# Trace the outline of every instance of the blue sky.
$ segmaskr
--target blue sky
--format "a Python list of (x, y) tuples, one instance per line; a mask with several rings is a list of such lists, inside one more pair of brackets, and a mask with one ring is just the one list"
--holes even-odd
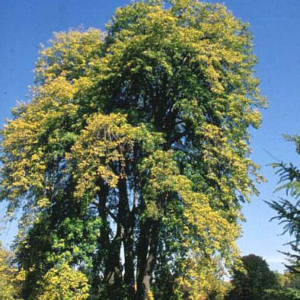
[[(295, 153), (293, 144), (284, 141), (282, 133), (295, 134), (300, 132), (300, 120), (299, 116), (300, 106), (300, 0), (226, 0), (222, 1), (235, 16), (250, 24), (254, 35), (255, 53), (258, 58), (257, 75), (261, 80), (262, 93), (266, 96), (270, 104), (268, 109), (263, 112), (263, 124), (259, 130), (251, 131), (252, 136), (253, 160), (262, 166), (261, 172), (269, 181), (259, 186), (260, 196), (253, 198), (251, 204), (246, 204), (243, 209), (247, 222), (243, 224), (244, 236), (237, 242), (243, 254), (253, 253), (265, 257), (272, 269), (283, 270), (282, 262), (284, 257), (276, 250), (284, 250), (283, 244), (289, 241), (289, 237), (280, 235), (283, 229), (274, 222), (268, 222), (275, 213), (262, 201), (276, 199), (279, 195), (273, 194), (278, 178), (272, 169), (267, 165), (276, 159), (280, 160), (298, 162), (298, 158)], [(1, 5), (0, 18), (0, 35), (1, 39), (0, 58), (0, 126), (4, 123), (5, 118), (10, 117), (10, 109), (15, 105), (17, 100), (25, 100), (28, 92), (28, 86), (32, 84), (34, 64), (37, 58), (39, 44), (47, 42), (54, 31), (63, 31), (82, 25), (86, 28), (93, 27), (104, 29), (104, 25), (113, 13), (116, 7), (128, 4), (130, 0), (87, 0), (83, 1), (75, 0), (13, 0), (0, 0)], [(8, 245), (16, 231), (14, 223), (6, 229), (1, 238)]]

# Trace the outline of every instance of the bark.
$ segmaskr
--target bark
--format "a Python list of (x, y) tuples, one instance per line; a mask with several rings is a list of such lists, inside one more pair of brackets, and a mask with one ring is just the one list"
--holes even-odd
[[(111, 237), (112, 232), (109, 217), (113, 218), (114, 215), (106, 208), (109, 192), (109, 186), (101, 179), (99, 183), (100, 190), (98, 194), (99, 201), (98, 206), (99, 217), (101, 218), (102, 224), (100, 231), (99, 243), (99, 247), (95, 263), (94, 264), (94, 271), (96, 275), (94, 281), (93, 288), (98, 289), (101, 284), (100, 276), (103, 275), (103, 280), (106, 290), (106, 296), (108, 300), (118, 300), (118, 290), (122, 284), (122, 268), (120, 258), (120, 252), (123, 233), (123, 228), (121, 224), (117, 224), (116, 232), (113, 240)], [(101, 270), (103, 274), (99, 274)], [(120, 215), (120, 210), (117, 215)]]
[(141, 229), (140, 239), (138, 271), (137, 282), (137, 295), (136, 300), (143, 300), (147, 299), (147, 295), (150, 290), (151, 286), (151, 282), (153, 277), (153, 268), (154, 270), (157, 255), (158, 241), (159, 220), (147, 220)]
[(120, 213), (119, 220), (121, 224), (124, 229), (123, 239), (124, 249), (125, 269), (124, 276), (124, 281), (129, 297), (133, 300), (135, 292), (134, 285), (135, 287), (134, 266), (134, 243), (133, 236), (135, 217), (135, 210), (130, 211), (129, 204), (128, 192), (127, 187), (127, 181), (125, 177), (119, 181), (118, 189), (119, 188)]
[(107, 285), (107, 294), (108, 300), (122, 300), (122, 296), (119, 291), (122, 284), (122, 268), (120, 256), (121, 244), (123, 232), (122, 226), (118, 223), (116, 233), (114, 239), (112, 240), (108, 249), (108, 254), (106, 263), (105, 268), (104, 280)]
[(104, 248), (109, 246), (109, 226), (106, 209), (107, 197), (108, 197), (109, 189), (102, 179), (99, 182), (100, 190), (98, 194), (98, 213), (102, 223), (100, 230), (100, 235), (98, 241), (98, 249), (94, 259), (93, 266), (93, 272), (94, 276), (92, 284), (92, 290), (98, 291), (99, 286), (101, 282), (100, 278), (102, 277), (100, 273), (104, 268), (106, 264), (107, 257), (107, 253)]

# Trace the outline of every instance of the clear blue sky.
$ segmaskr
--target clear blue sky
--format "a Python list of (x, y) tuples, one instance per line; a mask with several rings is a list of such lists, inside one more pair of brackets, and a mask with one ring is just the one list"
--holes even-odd
[[(283, 133), (295, 134), (300, 132), (300, 34), (300, 0), (226, 0), (222, 1), (233, 13), (237, 17), (251, 24), (251, 29), (254, 35), (255, 53), (259, 60), (257, 68), (257, 75), (261, 80), (262, 93), (266, 96), (270, 103), (269, 108), (263, 112), (263, 123), (260, 129), (252, 132), (253, 160), (262, 165), (262, 173), (269, 181), (259, 186), (260, 196), (253, 198), (252, 203), (245, 205), (243, 211), (248, 221), (243, 224), (244, 235), (238, 242), (243, 254), (253, 253), (264, 257), (273, 269), (283, 270), (282, 264), (283, 256), (276, 251), (284, 249), (282, 245), (288, 241), (288, 237), (279, 236), (282, 228), (275, 223), (268, 220), (275, 214), (262, 200), (276, 199), (277, 195), (272, 194), (278, 180), (271, 168), (266, 165), (274, 161), (274, 157), (281, 160), (298, 162), (293, 144), (285, 142), (282, 137)], [(87, 0), (83, 1), (75, 0), (13, 0), (0, 0), (1, 7), (0, 16), (0, 126), (4, 123), (5, 118), (10, 117), (10, 109), (15, 105), (17, 100), (24, 100), (28, 91), (28, 86), (32, 84), (34, 64), (36, 60), (39, 44), (44, 43), (51, 38), (52, 32), (66, 30), (82, 25), (86, 28), (93, 27), (104, 29), (104, 25), (109, 19), (116, 7), (128, 4), (130, 0)], [(8, 245), (11, 241), (17, 227), (13, 223), (2, 236), (2, 240)]]

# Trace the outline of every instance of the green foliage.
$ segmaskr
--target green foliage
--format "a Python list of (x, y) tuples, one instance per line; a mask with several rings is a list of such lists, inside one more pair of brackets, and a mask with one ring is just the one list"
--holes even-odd
[[(164, 7), (161, 1), (143, 1), (118, 9), (108, 25), (106, 35), (95, 29), (55, 34), (49, 45), (41, 50), (36, 69), (36, 84), (33, 88), (31, 102), (20, 105), (13, 110), (14, 117), (6, 124), (2, 134), (2, 163), (0, 189), (0, 198), (9, 201), (7, 216), (12, 217), (20, 207), (24, 212), (16, 242), (17, 262), (26, 272), (23, 294), (25, 299), (36, 299), (40, 292), (38, 282), (50, 276), (59, 280), (60, 271), (56, 269), (67, 261), (67, 274), (86, 274), (91, 287), (90, 295), (96, 299), (166, 299), (205, 299), (213, 292), (219, 299), (225, 291), (220, 281), (224, 267), (231, 268), (237, 261), (239, 256), (235, 241), (240, 234), (241, 204), (256, 192), (255, 182), (262, 179), (257, 173), (258, 167), (249, 158), (250, 151), (248, 127), (259, 127), (260, 119), (258, 108), (264, 105), (253, 70), (256, 60), (252, 52), (252, 38), (247, 25), (238, 20), (222, 5), (207, 4), (191, 0), (177, 0)], [(50, 280), (47, 294), (56, 289)]]
[(285, 288), (297, 289), (300, 290), (300, 278), (299, 274), (296, 274), (292, 272), (288, 271), (286, 271), (282, 276), (283, 278), (281, 286)]
[[(270, 270), (265, 260), (258, 256), (252, 254), (247, 256), (242, 257), (243, 266), (242, 269), (234, 271), (232, 282), (233, 287), (226, 298), (226, 299), (231, 300), (260, 300), (264, 299), (266, 293), (265, 290), (275, 288), (277, 288), (279, 284), (276, 278), (275, 273)], [(268, 295), (271, 294), (269, 291)]]
[(266, 300), (295, 300), (300, 299), (300, 290), (296, 289), (288, 288), (289, 289), (271, 290), (266, 290), (266, 294), (263, 299)]
[(265, 295), (263, 299), (266, 300), (290, 300), (299, 299), (300, 297), (300, 278), (298, 274), (295, 274), (287, 271), (284, 274), (276, 273), (277, 279), (279, 283), (279, 286), (275, 289), (269, 289), (265, 290)]

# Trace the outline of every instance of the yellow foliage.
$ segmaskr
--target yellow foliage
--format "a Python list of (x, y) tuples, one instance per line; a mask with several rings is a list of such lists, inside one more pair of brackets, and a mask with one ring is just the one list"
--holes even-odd
[(41, 287), (39, 295), (36, 300), (86, 300), (89, 296), (89, 288), (88, 281), (85, 275), (79, 271), (73, 270), (66, 262), (60, 266), (53, 268), (47, 272), (43, 279), (41, 283)]

